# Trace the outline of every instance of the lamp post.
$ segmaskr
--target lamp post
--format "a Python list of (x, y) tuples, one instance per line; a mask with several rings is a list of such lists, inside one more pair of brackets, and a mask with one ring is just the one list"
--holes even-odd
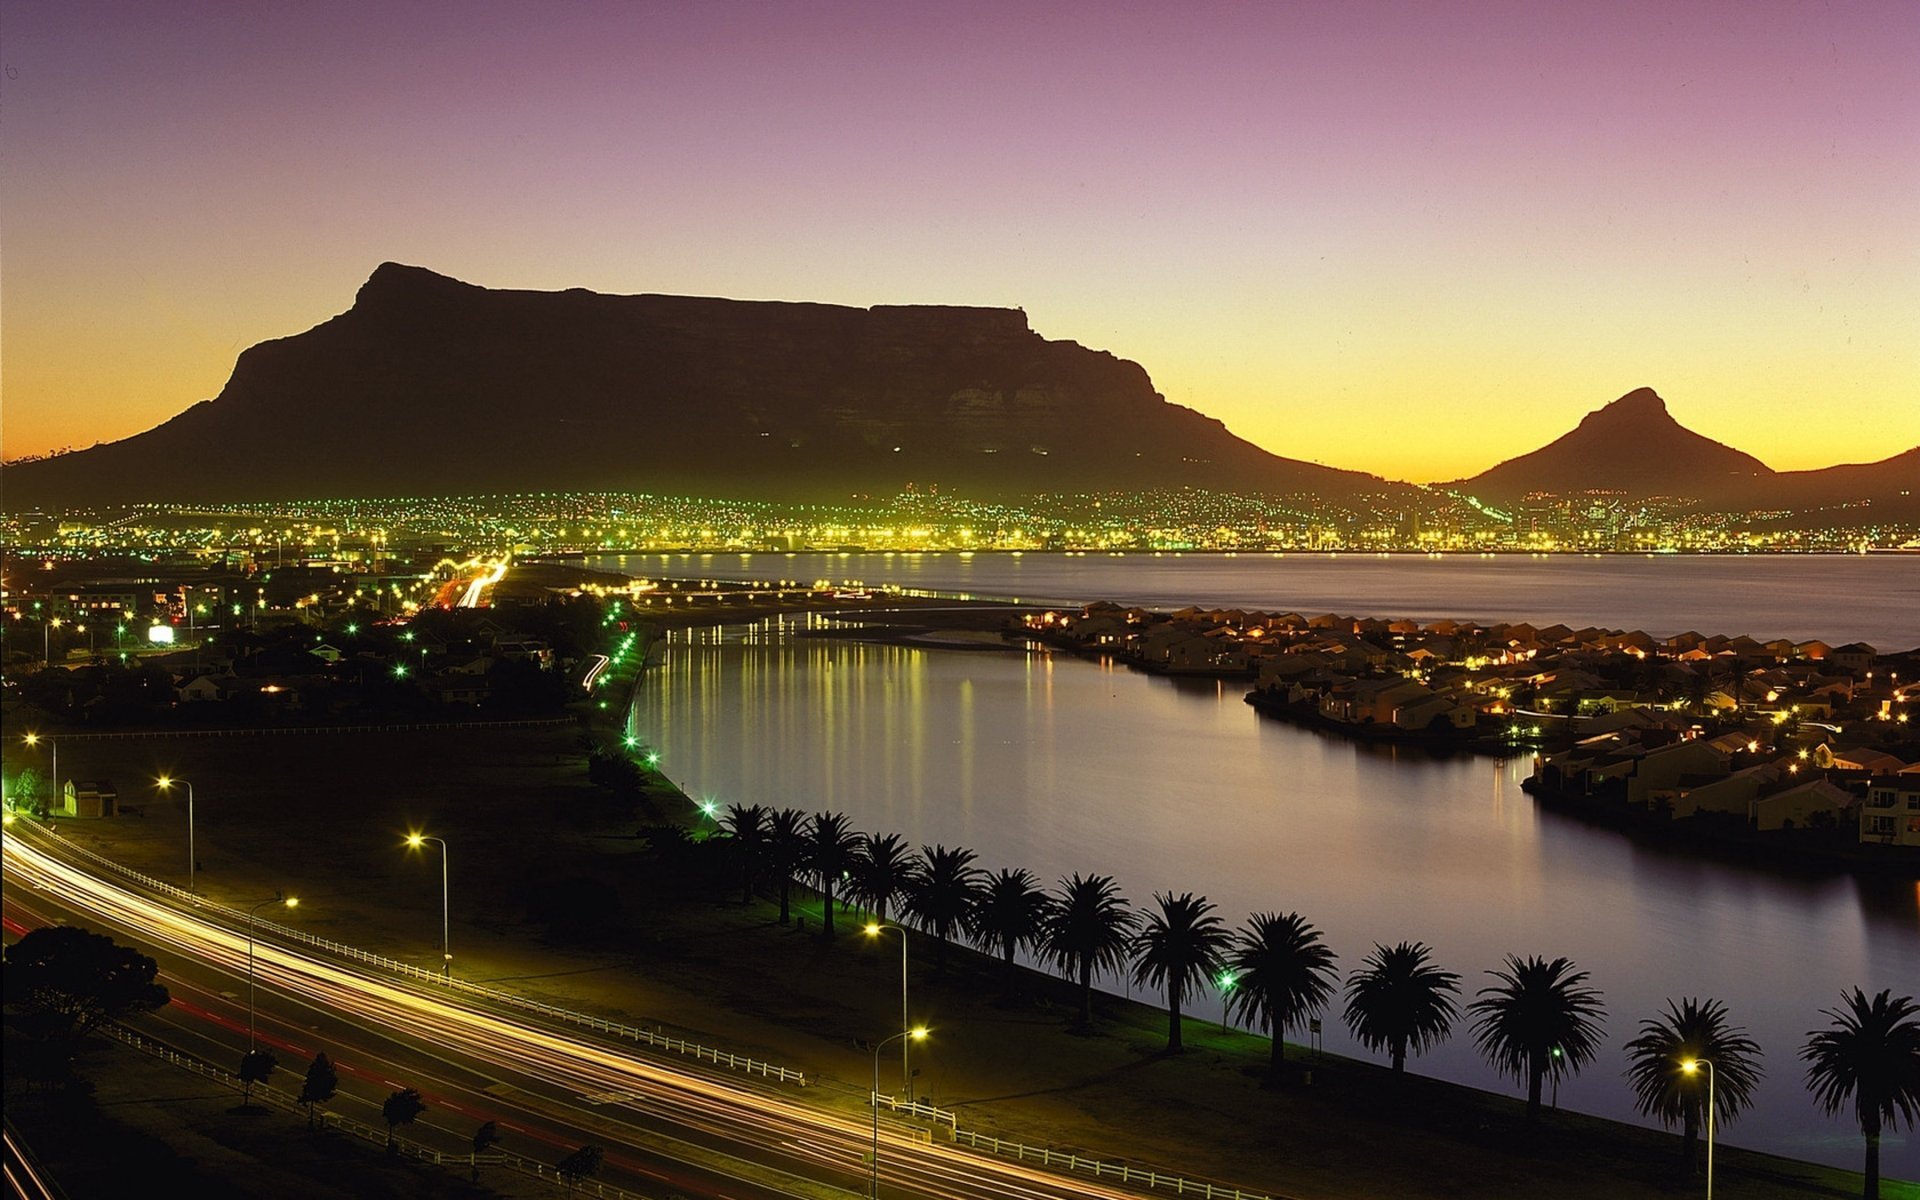
[(878, 1116), (880, 1096), (879, 1091), (879, 1062), (881, 1050), (892, 1041), (901, 1040), (904, 1046), (907, 1042), (924, 1040), (929, 1031), (923, 1027), (905, 1029), (883, 1040), (874, 1047), (873, 1058), (873, 1091), (870, 1098), (872, 1106), (872, 1147), (870, 1165), (870, 1200), (878, 1200), (879, 1194), (878, 1175), (879, 1148), (878, 1133), (879, 1123)]
[[(894, 930), (900, 934), (901, 959), (901, 1026), (903, 1035), (909, 1030), (908, 1005), (908, 975), (907, 930), (900, 925), (871, 922), (864, 929), (866, 935), (877, 938), (883, 930)], [(902, 1053), (903, 1094), (910, 1103), (913, 1098), (913, 1093), (909, 1063), (908, 1040), (902, 1040)]]
[(163, 792), (169, 791), (174, 783), (180, 783), (187, 790), (187, 827), (189, 880), (187, 889), (191, 893), (195, 891), (195, 876), (196, 864), (195, 841), (194, 796), (193, 786), (190, 781), (173, 779), (167, 776), (160, 776), (155, 785)]
[(448, 982), (451, 978), (450, 924), (448, 848), (444, 839), (415, 833), (408, 836), (406, 845), (416, 849), (428, 841), (439, 845), (442, 859), (443, 907), (443, 974)]
[(52, 628), (59, 627), (63, 624), (61, 618), (55, 617), (43, 622), (43, 659), (47, 665), (51, 666), (50, 639), (50, 632)]
[(257, 902), (249, 908), (247, 931), (248, 947), (247, 970), (249, 1055), (256, 1048), (255, 1029), (255, 1001), (254, 944), (255, 919), (259, 908), (269, 904), (282, 903), (289, 909), (297, 907), (299, 902), (297, 897), (285, 897), (277, 892), (275, 895)]
[(1682, 1060), (1679, 1064), (1681, 1071), (1691, 1075), (1704, 1066), (1707, 1076), (1706, 1132), (1707, 1150), (1706, 1197), (1711, 1200), (1713, 1187), (1714, 1137), (1715, 1132), (1713, 1063), (1703, 1058)]
[(36, 733), (30, 732), (23, 736), (24, 743), (30, 748), (37, 747), (42, 740), (46, 741), (50, 749), (52, 772), (50, 779), (49, 800), (47, 815), (51, 816), (59, 801), (58, 785), (57, 742), (49, 737), (44, 739)]

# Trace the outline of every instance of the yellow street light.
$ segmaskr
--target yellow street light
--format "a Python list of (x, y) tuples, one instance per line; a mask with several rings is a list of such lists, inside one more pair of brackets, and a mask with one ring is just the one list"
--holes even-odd
[(1692, 1075), (1704, 1067), (1707, 1075), (1707, 1118), (1706, 1123), (1707, 1149), (1706, 1198), (1711, 1200), (1713, 1187), (1714, 1142), (1715, 1123), (1714, 1106), (1714, 1079), (1711, 1061), (1701, 1058), (1680, 1060), (1679, 1067), (1685, 1074)]

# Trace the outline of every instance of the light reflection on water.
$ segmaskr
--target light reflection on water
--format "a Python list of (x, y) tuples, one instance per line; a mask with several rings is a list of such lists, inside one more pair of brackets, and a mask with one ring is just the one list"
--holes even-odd
[[(1632, 1120), (1620, 1045), (1671, 996), (1720, 997), (1768, 1054), (1757, 1107), (1727, 1131), (1734, 1143), (1858, 1168), (1860, 1140), (1818, 1113), (1802, 1087), (1797, 1048), (1846, 986), (1920, 994), (1920, 895), (1911, 881), (1858, 882), (1847, 876), (1780, 877), (1648, 846), (1538, 808), (1518, 786), (1529, 764), (1353, 744), (1254, 716), (1238, 683), (1150, 678), (1116, 666), (1043, 653), (939, 651), (796, 635), (827, 621), (803, 616), (759, 625), (678, 633), (637, 694), (636, 730), (663, 753), (666, 770), (689, 791), (720, 801), (847, 811), (857, 828), (975, 849), (982, 867), (1024, 866), (1049, 883), (1072, 871), (1111, 872), (1138, 906), (1164, 890), (1205, 893), (1232, 925), (1254, 910), (1297, 910), (1325, 930), (1345, 975), (1377, 941), (1425, 940), (1471, 992), (1506, 952), (1572, 957), (1607, 995), (1609, 1041), (1598, 1062), (1560, 1088), (1568, 1106)], [(1415, 1069), (1505, 1090), (1459, 1033)], [(1916, 1175), (1916, 1147), (1889, 1139), (1882, 1152), (1895, 1175)], [(1338, 1019), (1327, 1020), (1328, 1048), (1356, 1053)]]

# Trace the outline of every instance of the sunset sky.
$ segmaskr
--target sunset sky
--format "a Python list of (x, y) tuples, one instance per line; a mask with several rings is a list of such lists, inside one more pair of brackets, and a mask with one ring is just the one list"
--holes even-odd
[(1163, 393), (1277, 453), (1419, 481), (1460, 477), (1540, 445), (1621, 392), (1651, 384), (1682, 423), (1787, 470), (1882, 458), (1920, 443), (1920, 14), (1913, 1), (1793, 2), (1068, 4), (826, 3), (94, 4), (65, 0), (0, 8), (0, 431), (8, 458), (132, 435), (219, 391), (239, 350), (334, 316), (379, 261), (410, 262), (488, 286), (827, 301), (1022, 306), (1036, 330), (1140, 361)]

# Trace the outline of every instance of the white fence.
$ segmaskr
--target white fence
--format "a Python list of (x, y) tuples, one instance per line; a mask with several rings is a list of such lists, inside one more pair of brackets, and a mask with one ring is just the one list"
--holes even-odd
[[(255, 919), (252, 927), (348, 959), (471, 996), (677, 1054), (784, 1083), (807, 1086), (804, 1072), (653, 1031), (570, 1010), (494, 988), (444, 976), (441, 972), (392, 959), (274, 922)], [(181, 887), (150, 877), (69, 841), (62, 841), (66, 849), (147, 888), (224, 916), (239, 925), (247, 923), (247, 915), (241, 910), (209, 902)]]
[(904, 1100), (869, 1092), (869, 1104), (886, 1108), (897, 1114), (902, 1113), (939, 1123), (945, 1123), (950, 1129), (957, 1130), (957, 1115), (952, 1111), (940, 1109), (924, 1102)]
[(1085, 1172), (1101, 1178), (1113, 1178), (1127, 1184), (1141, 1185), (1156, 1190), (1173, 1190), (1176, 1194), (1200, 1197), (1204, 1200), (1276, 1200), (1268, 1194), (1244, 1192), (1236, 1189), (1159, 1173), (1145, 1169), (1083, 1157), (1072, 1153), (1031, 1146), (956, 1128), (953, 1133), (954, 1143), (1000, 1155), (1037, 1163), (1049, 1168), (1064, 1168), (1071, 1172)]

